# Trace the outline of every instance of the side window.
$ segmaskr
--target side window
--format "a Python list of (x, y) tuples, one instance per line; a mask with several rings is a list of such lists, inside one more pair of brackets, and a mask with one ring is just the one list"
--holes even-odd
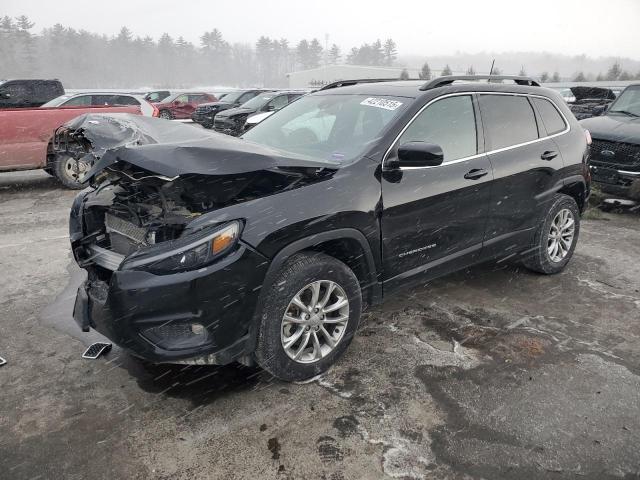
[(18, 83), (10, 83), (10, 84), (3, 86), (0, 91), (4, 94), (10, 96), (3, 99), (12, 103), (25, 103), (30, 95), (30, 90), (28, 86), (24, 84)]
[(194, 103), (203, 102), (204, 100), (204, 96), (200, 94), (192, 94), (190, 95), (189, 96), (189, 101), (190, 103)]
[(88, 106), (92, 104), (92, 99), (91, 95), (79, 95), (81, 96), (74, 97), (63, 103), (62, 106)]
[(420, 113), (400, 137), (398, 145), (413, 141), (420, 141), (439, 145), (443, 149), (445, 163), (477, 154), (477, 137), (476, 124), (472, 98), (468, 95), (443, 98), (430, 105)]
[(130, 96), (124, 95), (118, 95), (114, 96), (114, 105), (140, 105), (139, 101), (135, 98)]
[(538, 129), (533, 109), (526, 96), (504, 95), (490, 95), (481, 94), (479, 100), (483, 123), (488, 136), (490, 151), (519, 144), (538, 139)]
[(184, 94), (186, 95), (181, 95), (176, 98), (175, 101), (175, 102), (188, 103), (188, 95)]
[(93, 95), (91, 104), (94, 106), (102, 106), (113, 105), (114, 100), (114, 96), (112, 95)]
[(553, 135), (566, 129), (566, 123), (556, 108), (551, 101), (537, 97), (533, 97), (532, 100), (539, 112), (548, 135)]
[(288, 104), (288, 99), (287, 95), (280, 95), (273, 98), (269, 103), (268, 101), (267, 107), (273, 107), (273, 110), (278, 110), (282, 108)]

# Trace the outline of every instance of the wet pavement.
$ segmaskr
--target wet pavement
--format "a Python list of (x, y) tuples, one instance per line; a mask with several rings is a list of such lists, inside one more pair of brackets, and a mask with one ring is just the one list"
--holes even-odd
[(79, 358), (85, 347), (100, 336), (81, 333), (70, 316), (77, 284), (83, 276), (70, 257), (67, 235), (67, 214), (74, 192), (60, 188), (54, 179), (40, 171), (0, 174), (0, 353), (9, 363), (0, 368), (0, 478), (244, 479), (511, 478), (640, 478), (640, 215), (592, 212), (584, 222), (576, 254), (567, 271), (549, 278), (506, 265), (480, 266), (410, 290), (365, 315), (357, 335), (343, 360), (324, 376), (302, 384), (283, 384), (255, 367), (146, 366), (115, 348), (108, 356), (93, 362)]

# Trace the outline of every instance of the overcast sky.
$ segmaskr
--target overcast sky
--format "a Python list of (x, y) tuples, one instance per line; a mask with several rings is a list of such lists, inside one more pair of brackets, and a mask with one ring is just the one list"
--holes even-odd
[(36, 32), (57, 22), (72, 27), (112, 35), (125, 25), (136, 35), (158, 37), (164, 32), (198, 43), (202, 32), (218, 27), (228, 41), (254, 42), (261, 35), (288, 39), (294, 44), (301, 39), (316, 37), (324, 44), (325, 33), (329, 35), (329, 43), (336, 43), (345, 51), (364, 42), (391, 37), (397, 42), (400, 55), (424, 55), (451, 54), (459, 51), (471, 53), (481, 52), (538, 51), (594, 56), (609, 55), (640, 59), (640, 0), (457, 0), (443, 1), (415, 0), (411, 1), (385, 0), (245, 0), (240, 2), (208, 0), (110, 0), (106, 1), (50, 0), (0, 0), (0, 15), (28, 15), (36, 24)]

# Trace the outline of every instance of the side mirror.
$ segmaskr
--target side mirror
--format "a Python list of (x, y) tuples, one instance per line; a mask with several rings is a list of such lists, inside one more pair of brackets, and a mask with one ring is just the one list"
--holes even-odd
[(272, 112), (276, 110), (275, 105), (267, 105), (263, 111)]
[(398, 158), (396, 164), (397, 167), (419, 167), (436, 166), (441, 165), (444, 159), (442, 148), (438, 145), (425, 142), (414, 141), (403, 144), (398, 149)]

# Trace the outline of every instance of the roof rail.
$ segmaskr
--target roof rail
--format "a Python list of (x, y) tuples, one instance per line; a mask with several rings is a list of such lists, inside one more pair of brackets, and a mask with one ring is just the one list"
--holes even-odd
[(529, 77), (525, 76), (492, 75), (462, 75), (460, 76), (444, 76), (436, 78), (426, 83), (419, 88), (419, 90), (423, 91), (435, 88), (452, 84), (455, 81), (496, 80), (510, 80), (519, 85), (532, 86), (541, 86), (538, 82)]
[(342, 80), (333, 82), (323, 86), (318, 91), (326, 90), (340, 87), (356, 85), (362, 83), (373, 83), (394, 81), (398, 81), (398, 78), (390, 78), (382, 79), (379, 78), (375, 79), (360, 79)]

